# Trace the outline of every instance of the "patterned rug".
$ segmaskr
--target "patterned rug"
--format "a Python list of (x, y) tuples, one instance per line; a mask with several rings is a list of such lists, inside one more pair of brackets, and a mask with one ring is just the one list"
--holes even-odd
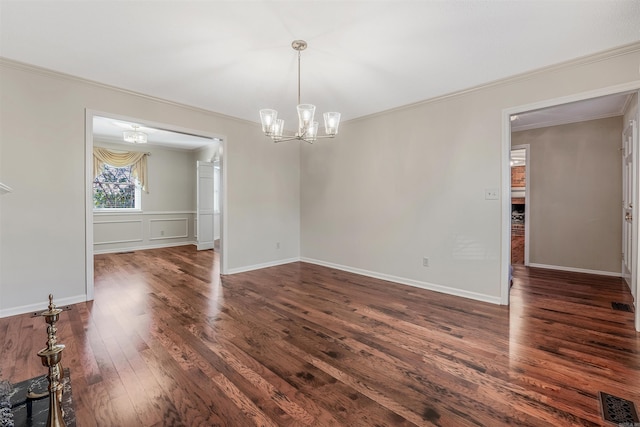
[(11, 384), (8, 382), (0, 379), (0, 427), (14, 427), (13, 416), (11, 409), (10, 395), (12, 388)]
[[(34, 427), (46, 427), (49, 409), (49, 401), (48, 394), (43, 398), (27, 402), (26, 396), (29, 388), (31, 387), (31, 391), (37, 394), (47, 392), (48, 388), (48, 381), (46, 375), (42, 375), (16, 384), (7, 386), (5, 381), (4, 389), (0, 385), (0, 427), (21, 427), (25, 426)], [(71, 382), (69, 369), (64, 369), (63, 391), (62, 408), (64, 413), (63, 417), (67, 427), (75, 427), (76, 424), (71, 391)]]

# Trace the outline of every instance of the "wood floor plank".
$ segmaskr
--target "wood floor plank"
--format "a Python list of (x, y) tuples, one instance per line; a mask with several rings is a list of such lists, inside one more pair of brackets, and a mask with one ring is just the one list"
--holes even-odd
[[(600, 415), (598, 392), (603, 391), (640, 404), (640, 334), (634, 330), (633, 313), (612, 310), (611, 302), (634, 303), (627, 286), (618, 278), (515, 266), (510, 307), (499, 306), (392, 283), (301, 262), (221, 277), (216, 253), (185, 246), (95, 256), (95, 301), (76, 305), (60, 315), (58, 340), (67, 346), (62, 359), (70, 370), (78, 426), (437, 426), (609, 426)], [(37, 354), (47, 340), (44, 319), (23, 315), (0, 319), (0, 376), (16, 382), (45, 373)]]

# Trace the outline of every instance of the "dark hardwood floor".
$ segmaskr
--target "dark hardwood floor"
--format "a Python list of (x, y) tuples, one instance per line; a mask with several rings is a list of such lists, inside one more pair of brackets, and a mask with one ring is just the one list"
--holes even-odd
[(512, 233), (511, 238), (511, 263), (514, 265), (524, 265), (525, 251), (525, 236), (522, 234), (516, 234)]
[[(597, 394), (600, 390), (640, 404), (640, 334), (634, 331), (632, 313), (611, 310), (611, 301), (631, 303), (631, 296), (620, 279), (516, 267), (509, 308), (418, 289), (304, 263), (295, 263), (219, 278), (215, 253), (186, 246), (121, 254), (95, 256), (95, 302), (75, 305), (60, 316), (58, 338), (66, 347), (62, 359), (70, 371), (78, 426), (382, 426), (608, 426), (601, 418)], [(43, 319), (24, 315), (0, 319), (2, 344), (1, 377), (16, 382), (45, 373), (36, 352), (45, 345), (46, 331)]]

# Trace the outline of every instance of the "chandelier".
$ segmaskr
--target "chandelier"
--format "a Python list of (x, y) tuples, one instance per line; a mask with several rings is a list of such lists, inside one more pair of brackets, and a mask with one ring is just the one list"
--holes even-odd
[(131, 143), (147, 143), (147, 134), (138, 130), (140, 126), (132, 125), (133, 131), (123, 131), (123, 137), (124, 141)]
[(325, 112), (323, 115), (326, 135), (318, 136), (318, 122), (314, 121), (315, 105), (300, 103), (300, 68), (301, 52), (307, 48), (307, 43), (303, 40), (294, 40), (291, 47), (298, 52), (298, 103), (297, 107), (298, 117), (298, 131), (293, 135), (283, 135), (284, 127), (284, 120), (277, 118), (277, 111), (273, 109), (262, 109), (259, 111), (262, 125), (262, 129), (265, 135), (270, 137), (275, 142), (279, 142), (293, 140), (301, 140), (311, 144), (320, 138), (332, 138), (337, 136), (340, 119), (340, 112)]

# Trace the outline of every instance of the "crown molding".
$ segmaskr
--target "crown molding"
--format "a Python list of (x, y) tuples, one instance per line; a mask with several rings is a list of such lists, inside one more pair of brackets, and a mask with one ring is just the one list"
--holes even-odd
[(0, 67), (11, 68), (26, 72), (43, 75), (49, 77), (88, 85), (115, 91), (125, 94), (142, 98), (150, 101), (172, 106), (208, 115), (214, 115), (220, 118), (242, 123), (256, 125), (259, 123), (231, 116), (218, 112), (153, 96), (107, 84), (88, 79), (57, 71), (18, 61), (0, 56)]
[(640, 51), (640, 42), (635, 42), (611, 49), (565, 61), (555, 64), (521, 73), (468, 88), (398, 107), (372, 114), (348, 120), (347, 122), (355, 122), (373, 118), (391, 113), (413, 109), (420, 106), (434, 103), (457, 97), (489, 88), (514, 83), (521, 82), (535, 77), (541, 74), (551, 72), (562, 70), (576, 66), (589, 64), (611, 59), (617, 57)]

